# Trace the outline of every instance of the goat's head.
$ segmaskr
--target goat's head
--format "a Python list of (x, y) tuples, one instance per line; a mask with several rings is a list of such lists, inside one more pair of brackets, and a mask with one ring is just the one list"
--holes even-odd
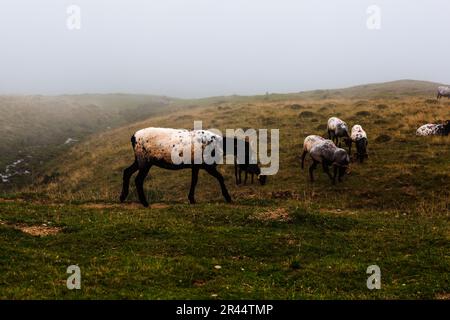
[(257, 176), (257, 178), (261, 185), (263, 185), (265, 184), (267, 180), (267, 176), (261, 174), (261, 170), (258, 164), (249, 164), (248, 167), (247, 171), (250, 173), (258, 175)]
[(349, 174), (350, 172), (349, 170), (350, 158), (348, 154), (344, 149), (339, 148), (338, 147), (334, 153), (334, 157), (333, 166), (337, 168), (338, 168), (339, 174), (339, 178), (342, 178), (346, 173)]
[(336, 132), (338, 136), (345, 137), (349, 137), (349, 133), (348, 126), (344, 123), (338, 123), (336, 129), (337, 129)]
[(444, 127), (444, 135), (449, 135), (450, 131), (450, 120), (446, 120), (443, 125)]
[(268, 176), (259, 174), (258, 177), (258, 181), (259, 181), (261, 185), (265, 185), (267, 181), (267, 177)]

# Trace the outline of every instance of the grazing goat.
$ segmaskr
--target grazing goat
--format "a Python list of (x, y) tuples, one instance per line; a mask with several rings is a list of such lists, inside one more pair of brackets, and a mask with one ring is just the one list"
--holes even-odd
[(242, 183), (242, 180), (241, 175), (243, 170), (245, 172), (244, 179), (244, 184), (248, 183), (247, 182), (248, 174), (252, 175), (251, 176), (251, 183), (253, 184), (254, 180), (254, 176), (256, 173), (257, 177), (257, 178), (261, 185), (265, 185), (267, 178), (267, 176), (263, 175), (261, 175), (261, 171), (259, 167), (255, 164), (235, 164), (235, 172), (236, 184), (238, 185)]
[(317, 143), (325, 141), (326, 139), (320, 136), (316, 135), (309, 135), (304, 139), (303, 148), (303, 152), (301, 156), (301, 167), (303, 170), (304, 166), (304, 161), (307, 154), (308, 153), (309, 153), (312, 147)]
[[(344, 175), (346, 173), (349, 166), (350, 160), (349, 156), (345, 150), (337, 147), (331, 140), (325, 140), (314, 144), (309, 152), (313, 162), (309, 169), (310, 177), (312, 183), (314, 181), (313, 172), (316, 168), (319, 163), (321, 163), (324, 171), (329, 177), (334, 185), (336, 181), (336, 177), (338, 177), (338, 181), (341, 182)], [(329, 166), (332, 165), (334, 170), (334, 174), (332, 177), (329, 171)]]
[(439, 87), (438, 88), (437, 97), (438, 101), (441, 97), (445, 97), (450, 98), (450, 89), (449, 87), (441, 86)]
[[(239, 162), (237, 157), (235, 157), (234, 167), (236, 184), (238, 185), (242, 183), (241, 175), (243, 170), (245, 173), (245, 177), (244, 184), (248, 183), (247, 182), (248, 174), (252, 175), (251, 176), (251, 183), (253, 184), (254, 180), (254, 176), (256, 173), (257, 178), (261, 185), (265, 185), (267, 177), (266, 175), (261, 175), (261, 170), (259, 166), (255, 163), (251, 163), (253, 158), (253, 151), (247, 138), (245, 141), (244, 139), (245, 147), (243, 163), (237, 163)], [(235, 144), (235, 148), (237, 148), (237, 144)], [(235, 150), (235, 154), (237, 154), (237, 150)]]
[(354, 125), (352, 128), (351, 133), (351, 137), (349, 149), (349, 154), (351, 158), (351, 153), (352, 143), (354, 142), (356, 146), (357, 152), (357, 156), (361, 164), (365, 160), (363, 159), (368, 158), (367, 150), (366, 150), (368, 143), (367, 135), (366, 133), (360, 125)]
[[(225, 185), (223, 177), (215, 166), (219, 163), (215, 161), (216, 151), (222, 151), (224, 156), (229, 153), (236, 156), (237, 146), (237, 138), (226, 138), (206, 130), (188, 130), (164, 128), (147, 128), (138, 131), (132, 136), (131, 141), (135, 157), (134, 163), (123, 171), (123, 185), (120, 197), (121, 202), (125, 201), (129, 192), (129, 181), (132, 175), (137, 171), (139, 171), (135, 181), (136, 188), (140, 202), (146, 207), (148, 206), (143, 187), (144, 180), (153, 165), (170, 170), (176, 170), (188, 168), (192, 169), (191, 184), (188, 198), (191, 204), (195, 203), (194, 193), (198, 178), (199, 169), (203, 169), (218, 180), (221, 188), (222, 194), (227, 202), (231, 202), (231, 198)], [(234, 151), (226, 150), (227, 142), (232, 142), (234, 145)], [(205, 156), (204, 150), (212, 150), (210, 154), (211, 158)], [(178, 156), (179, 163), (173, 161), (173, 155)], [(184, 150), (190, 154), (183, 154)], [(198, 158), (199, 150), (201, 158)], [(186, 157), (187, 161), (181, 159)]]
[(417, 129), (416, 134), (418, 136), (428, 136), (433, 135), (448, 136), (450, 132), (450, 120), (446, 120), (443, 124), (427, 124), (423, 125)]
[(334, 142), (335, 142), (336, 146), (341, 146), (341, 143), (339, 141), (340, 138), (344, 140), (345, 144), (349, 147), (351, 141), (349, 137), (349, 132), (347, 124), (342, 120), (336, 117), (330, 117), (327, 124), (328, 134), (328, 138)]

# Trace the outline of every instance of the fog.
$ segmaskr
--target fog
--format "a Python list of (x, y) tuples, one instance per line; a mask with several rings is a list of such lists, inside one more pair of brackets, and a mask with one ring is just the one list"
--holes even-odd
[[(102, 0), (1, 0), (0, 5), (0, 94), (44, 94), (109, 93), (113, 92), (159, 94), (177, 97), (198, 97), (235, 94), (263, 94), (267, 92), (294, 92), (313, 89), (346, 87), (357, 84), (403, 79), (414, 79), (450, 83), (450, 47), (448, 43), (450, 0), (325, 0), (317, 1), (287, 0)], [(368, 29), (367, 20), (373, 15), (366, 12), (370, 5), (377, 5), (381, 10), (378, 29)], [(73, 22), (73, 11), (67, 14), (67, 9), (71, 4), (80, 7), (80, 29), (69, 29), (68, 19)]]

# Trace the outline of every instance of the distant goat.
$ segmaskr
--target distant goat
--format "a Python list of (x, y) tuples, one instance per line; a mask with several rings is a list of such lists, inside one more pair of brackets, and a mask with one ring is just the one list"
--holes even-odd
[[(261, 185), (264, 185), (266, 182), (267, 176), (261, 174), (261, 170), (257, 163), (251, 163), (257, 161), (250, 161), (253, 160), (253, 155), (254, 155), (248, 139), (245, 139), (245, 150), (243, 162), (241, 164), (238, 160), (238, 157), (235, 157), (234, 170), (235, 168), (235, 176), (236, 184), (238, 185), (242, 183), (241, 175), (243, 170), (245, 173), (244, 184), (248, 183), (247, 182), (248, 174), (252, 175), (251, 176), (251, 183), (253, 184), (254, 180), (254, 176), (256, 173), (257, 178)], [(237, 144), (235, 144), (235, 148), (237, 148)], [(237, 149), (234, 153), (237, 154)]]
[[(129, 192), (129, 180), (134, 173), (139, 170), (135, 183), (140, 202), (146, 207), (148, 206), (143, 187), (144, 180), (153, 165), (163, 168), (173, 170), (191, 168), (192, 172), (191, 185), (188, 197), (191, 204), (195, 203), (194, 193), (198, 178), (199, 169), (203, 169), (218, 180), (221, 188), (222, 194), (227, 202), (231, 202), (231, 198), (225, 185), (223, 177), (217, 169), (217, 163), (209, 161), (204, 157), (203, 152), (206, 148), (212, 149), (211, 156), (214, 159), (216, 148), (222, 151), (223, 155), (231, 154), (236, 156), (237, 146), (237, 138), (226, 138), (206, 130), (189, 130), (165, 128), (147, 128), (138, 131), (132, 136), (131, 141), (135, 157), (134, 163), (123, 171), (123, 185), (120, 197), (121, 202), (125, 201)], [(182, 162), (177, 164), (172, 160), (173, 154), (178, 155), (181, 159), (185, 150), (191, 153), (189, 163)], [(195, 148), (195, 142), (201, 147), (201, 158), (199, 162), (194, 161), (196, 155)], [(228, 139), (233, 139), (234, 150), (226, 150)]]
[(426, 136), (435, 135), (444, 136), (448, 136), (450, 132), (450, 120), (448, 120), (441, 124), (427, 124), (423, 125), (417, 129), (416, 134), (418, 136)]
[[(309, 169), (310, 179), (312, 183), (314, 181), (313, 172), (317, 167), (318, 164), (321, 163), (324, 171), (330, 178), (333, 184), (335, 184), (337, 176), (339, 183), (349, 167), (350, 159), (347, 153), (344, 149), (336, 147), (333, 141), (324, 139), (322, 140), (317, 136), (309, 136), (305, 138), (304, 149), (302, 156), (302, 169), (303, 165), (304, 156), (309, 153), (313, 162)], [(329, 165), (333, 166), (334, 174), (332, 177), (329, 171)], [(307, 149), (311, 146), (309, 150)]]
[(336, 146), (342, 146), (338, 139), (343, 139), (346, 145), (349, 146), (351, 142), (351, 141), (349, 137), (349, 132), (347, 124), (342, 120), (336, 117), (330, 117), (327, 124), (328, 134), (328, 138), (334, 142), (335, 142)]
[(445, 86), (439, 86), (437, 92), (437, 97), (438, 101), (441, 97), (445, 97), (450, 98), (450, 88)]
[(360, 125), (354, 125), (352, 128), (351, 133), (351, 137), (349, 149), (349, 154), (351, 157), (351, 153), (352, 143), (354, 142), (356, 146), (357, 151), (357, 155), (360, 162), (361, 164), (364, 160), (364, 158), (368, 158), (367, 150), (366, 150), (368, 143), (367, 135), (366, 133)]

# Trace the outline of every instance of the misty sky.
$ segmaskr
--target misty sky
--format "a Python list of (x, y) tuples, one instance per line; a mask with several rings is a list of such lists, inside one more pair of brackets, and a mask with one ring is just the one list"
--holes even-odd
[[(0, 0), (0, 94), (108, 93), (113, 92), (161, 94), (178, 97), (197, 97), (236, 94), (263, 94), (267, 92), (294, 92), (311, 89), (344, 87), (352, 85), (401, 79), (405, 78), (450, 83), (450, 1), (445, 0), (241, 0), (24, 0)], [(81, 30), (67, 29), (67, 7), (73, 4), (81, 7)], [(368, 7), (374, 4), (381, 8), (381, 30), (369, 30), (366, 25)]]

